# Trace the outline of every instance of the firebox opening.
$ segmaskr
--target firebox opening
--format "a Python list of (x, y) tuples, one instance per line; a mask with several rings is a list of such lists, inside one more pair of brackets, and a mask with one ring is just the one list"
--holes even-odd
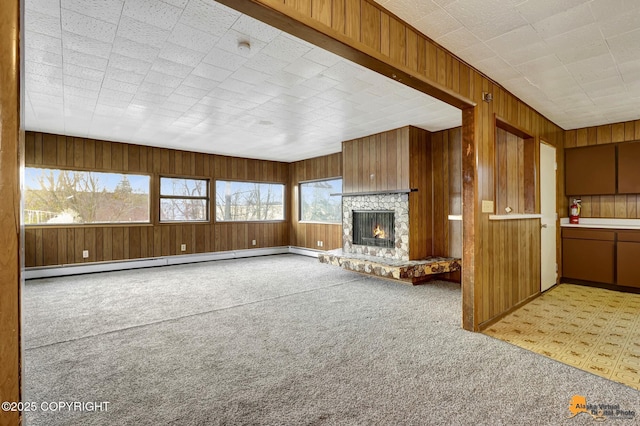
[(393, 248), (395, 245), (395, 224), (393, 211), (352, 211), (353, 225), (353, 244), (358, 245)]

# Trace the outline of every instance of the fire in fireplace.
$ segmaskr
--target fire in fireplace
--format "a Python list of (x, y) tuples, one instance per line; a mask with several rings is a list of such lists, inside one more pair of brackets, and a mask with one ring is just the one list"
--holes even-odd
[(353, 244), (358, 245), (365, 245), (369, 246), (393, 248), (395, 246), (394, 211), (352, 211), (353, 225)]

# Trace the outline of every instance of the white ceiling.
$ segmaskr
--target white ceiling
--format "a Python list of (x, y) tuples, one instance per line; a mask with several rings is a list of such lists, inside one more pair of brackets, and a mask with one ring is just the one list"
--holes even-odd
[(640, 119), (640, 0), (375, 0), (380, 4), (506, 88), (564, 129), (570, 129), (630, 120)]
[[(341, 141), (409, 124), (433, 131), (460, 125), (460, 111), (210, 0), (26, 0), (25, 25), (26, 129), (212, 153), (286, 161), (292, 161), (339, 151)], [(376, 1), (497, 82), (565, 129), (640, 119), (640, 0), (378, 0)], [(238, 51), (238, 41), (250, 41), (250, 53)]]
[[(26, 0), (25, 24), (26, 128), (30, 130), (245, 157), (285, 161), (293, 161), (341, 151), (343, 141), (411, 124), (432, 131), (459, 126), (462, 118), (459, 110), (385, 77), (343, 59), (210, 0)], [(237, 44), (244, 41), (250, 42), (250, 52), (241, 52)]]

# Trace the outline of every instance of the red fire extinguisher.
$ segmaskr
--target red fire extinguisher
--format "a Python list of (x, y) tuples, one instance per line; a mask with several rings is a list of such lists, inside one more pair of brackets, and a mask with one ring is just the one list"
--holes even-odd
[(570, 207), (570, 223), (573, 224), (578, 224), (579, 222), (580, 213), (581, 207), (580, 202), (581, 204), (581, 199), (573, 199), (573, 201)]

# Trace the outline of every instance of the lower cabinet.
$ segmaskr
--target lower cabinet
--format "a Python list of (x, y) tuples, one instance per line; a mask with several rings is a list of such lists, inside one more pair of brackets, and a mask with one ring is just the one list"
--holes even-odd
[(623, 286), (640, 288), (640, 233), (630, 232), (619, 232), (617, 246), (617, 284)]
[(562, 230), (563, 242), (563, 277), (612, 284), (615, 283), (615, 231), (566, 228)]
[(620, 286), (640, 288), (640, 231), (609, 230), (578, 228), (563, 228), (562, 232), (563, 252), (563, 277), (573, 279), (620, 285)]

